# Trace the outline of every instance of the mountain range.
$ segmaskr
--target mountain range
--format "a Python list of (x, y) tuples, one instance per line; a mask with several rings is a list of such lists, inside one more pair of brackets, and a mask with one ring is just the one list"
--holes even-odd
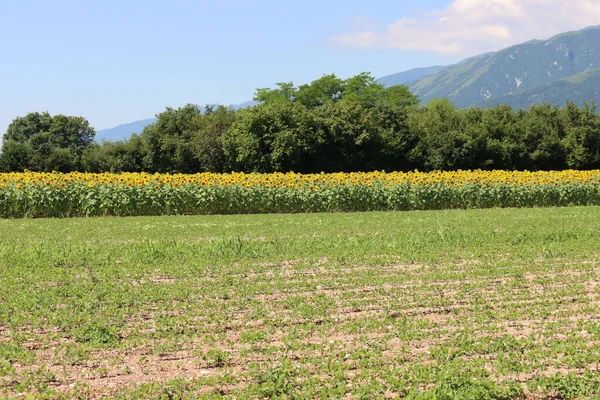
[[(534, 40), (507, 48), (498, 52), (488, 53), (469, 58), (453, 65), (418, 68), (379, 78), (378, 82), (385, 86), (406, 85), (425, 104), (432, 99), (447, 97), (460, 109), (472, 106), (491, 107), (500, 104), (507, 104), (515, 108), (527, 108), (533, 104), (547, 103), (563, 107), (568, 100), (580, 104), (593, 101), (600, 104), (600, 25), (577, 31), (564, 33), (545, 40)], [(97, 140), (121, 140), (126, 138), (132, 133), (140, 133), (146, 125), (155, 122), (155, 118), (122, 125), (115, 128), (98, 131), (96, 135)], [(252, 106), (257, 102), (250, 101), (233, 107), (240, 108)]]
[[(410, 86), (411, 91), (419, 96), (424, 103), (434, 98), (448, 97), (459, 108), (480, 105), (508, 104), (515, 107), (520, 106), (528, 107), (541, 99), (552, 104), (562, 106), (567, 100), (571, 100), (571, 90), (582, 79), (569, 80), (568, 78), (600, 68), (600, 26), (579, 31), (562, 34), (545, 41), (535, 40), (463, 62), (424, 78)], [(600, 81), (588, 81), (591, 75), (587, 75), (588, 82), (600, 86)], [(583, 100), (597, 100), (598, 96)], [(519, 104), (513, 103), (513, 99), (518, 99)], [(560, 85), (552, 85), (561, 81)]]

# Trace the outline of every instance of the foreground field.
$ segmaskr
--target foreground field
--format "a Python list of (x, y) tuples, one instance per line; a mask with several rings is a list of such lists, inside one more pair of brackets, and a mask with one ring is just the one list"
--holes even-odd
[(440, 211), (398, 213), (150, 217), (52, 220), (0, 220), (0, 397), (97, 398), (104, 396), (123, 399), (220, 397), (251, 398), (382, 398), (386, 397), (500, 399), (523, 398), (589, 398), (600, 395), (600, 347), (599, 278), (600, 208)]
[(43, 217), (106, 216), (276, 213), (423, 210), (510, 207), (600, 206), (600, 170), (586, 171), (477, 171), (390, 172), (312, 174), (280, 173), (267, 174), (245, 173), (218, 174), (202, 173), (193, 175), (133, 173), (116, 174), (56, 173), (0, 173), (0, 218)]

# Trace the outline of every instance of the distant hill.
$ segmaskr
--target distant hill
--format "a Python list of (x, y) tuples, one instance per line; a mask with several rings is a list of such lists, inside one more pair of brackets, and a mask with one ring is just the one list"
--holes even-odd
[(418, 68), (413, 69), (382, 77), (376, 81), (386, 87), (401, 85), (411, 86), (423, 79), (427, 77), (461, 64), (465, 63), (472, 60), (486, 56), (493, 53), (486, 53), (465, 59), (456, 64), (444, 66), (437, 66)]
[(101, 130), (96, 132), (96, 141), (100, 142), (104, 140), (109, 141), (117, 141), (127, 139), (133, 133), (141, 133), (145, 126), (149, 125), (155, 122), (157, 118), (151, 118), (149, 119), (142, 120), (129, 123), (123, 124), (113, 128)]
[(431, 66), (433, 67), (428, 67), (412, 69), (407, 71), (394, 74), (382, 77), (377, 80), (377, 82), (387, 87), (393, 86), (402, 85), (412, 84), (417, 82), (423, 78), (429, 76), (446, 69), (451, 68), (448, 66)]
[[(140, 134), (146, 126), (155, 123), (157, 119), (156, 117), (120, 125), (116, 127), (102, 130), (96, 132), (96, 142), (109, 141), (119, 141), (128, 139), (132, 133)], [(230, 106), (235, 109), (240, 109), (250, 107), (259, 103), (252, 100), (236, 105)]]
[(251, 107), (260, 103), (254, 100), (251, 100), (237, 105), (233, 105), (232, 108), (237, 110), (240, 109)]
[[(600, 67), (600, 27), (591, 27), (580, 31), (565, 33), (544, 41), (536, 40), (513, 46), (503, 50), (466, 61), (422, 79), (410, 87), (411, 91), (419, 96), (422, 101), (426, 102), (434, 98), (448, 97), (459, 108), (483, 104), (510, 103), (512, 99), (524, 99), (518, 92), (532, 90), (540, 95), (546, 85), (563, 80), (581, 73)], [(539, 98), (553, 98), (553, 104), (562, 104), (570, 98), (567, 92), (561, 99), (556, 91), (554, 95), (544, 95)], [(600, 86), (600, 81), (587, 80), (589, 84)]]

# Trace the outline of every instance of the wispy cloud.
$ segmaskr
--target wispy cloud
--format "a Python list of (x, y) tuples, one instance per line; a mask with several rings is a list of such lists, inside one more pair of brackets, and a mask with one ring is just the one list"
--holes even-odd
[(600, 23), (600, 0), (454, 0), (444, 9), (432, 10), (411, 16), (402, 16), (394, 22), (386, 25), (366, 24), (367, 18), (358, 18), (353, 21), (354, 29), (349, 32), (331, 36), (330, 40), (339, 46), (366, 48), (379, 47), (424, 51), (460, 55), (473, 55), (482, 52), (496, 50), (534, 38), (544, 39), (561, 32), (578, 29)]

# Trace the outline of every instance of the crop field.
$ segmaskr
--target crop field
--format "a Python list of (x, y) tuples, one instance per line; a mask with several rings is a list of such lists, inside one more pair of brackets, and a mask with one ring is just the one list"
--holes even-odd
[(154, 215), (323, 212), (424, 210), (514, 207), (600, 206), (600, 171), (486, 171), (391, 172), (308, 174), (285, 173), (259, 174), (232, 173), (228, 174), (201, 173), (192, 175), (172, 174), (126, 173), (121, 174), (57, 173), (39, 173), (29, 172), (0, 174), (0, 217), (9, 218), (33, 217), (114, 216)]
[(117, 398), (124, 399), (263, 398), (348, 398), (475, 399), (592, 398), (600, 396), (600, 296), (599, 279), (600, 207), (569, 207), (565, 208), (464, 210), (327, 214), (240, 215), (0, 220), (0, 398)]

